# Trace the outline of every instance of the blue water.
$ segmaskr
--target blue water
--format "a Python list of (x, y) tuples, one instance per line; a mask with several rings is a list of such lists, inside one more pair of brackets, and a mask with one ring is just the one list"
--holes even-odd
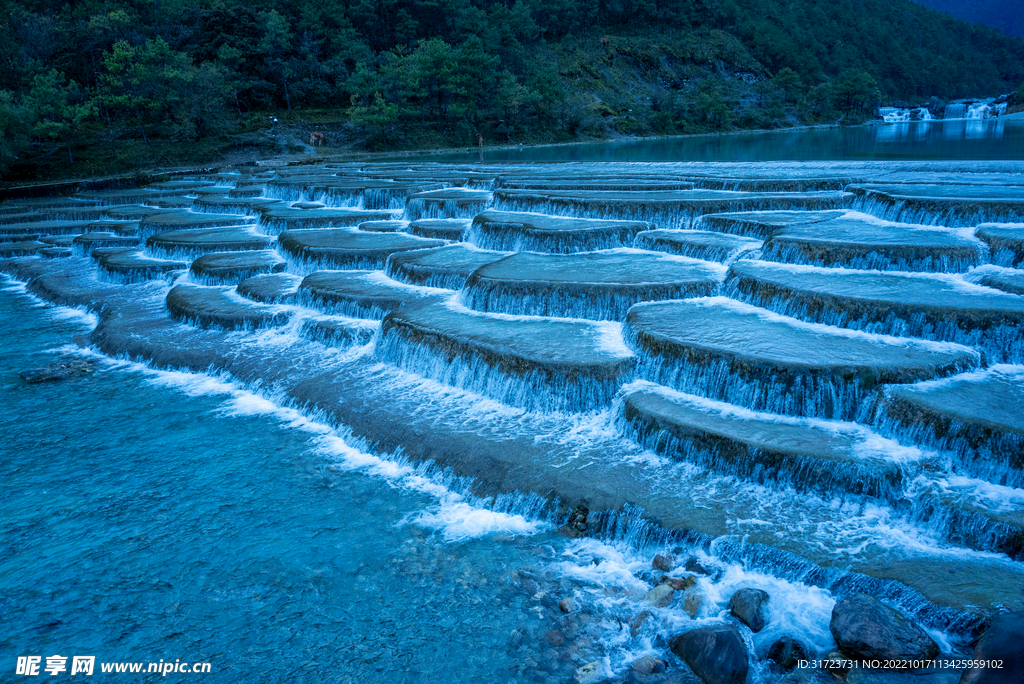
[(43, 385), (25, 385), (17, 371), (50, 363), (88, 325), (9, 290), (0, 293), (0, 317), (5, 327), (5, 353), (0, 359), (0, 425), (4, 494), (0, 503), (0, 605), (4, 626), (0, 638), (2, 680), (13, 676), (17, 655), (95, 655), (98, 662), (182, 660), (212, 663), (202, 681), (231, 682), (334, 681), (443, 682), (566, 681), (576, 664), (558, 654), (545, 656), (543, 634), (553, 626), (556, 613), (545, 607), (546, 618), (537, 618), (530, 571), (566, 541), (551, 532), (531, 536), (493, 535), (452, 543), (440, 532), (408, 521), (408, 517), (430, 511), (437, 499), (376, 476), (337, 465), (311, 434), (270, 415), (239, 415), (245, 394), (224, 394), (205, 376), (158, 374), (130, 364), (101, 364), (96, 374)]
[[(754, 638), (761, 652), (782, 634), (797, 634), (818, 653), (835, 647), (826, 627), (834, 600), (827, 591), (723, 564), (697, 551), (700, 561), (720, 572), (700, 581), (705, 603), (693, 621), (678, 606), (661, 610), (635, 634), (629, 628), (657, 576), (650, 559), (668, 548), (586, 538), (570, 539), (547, 523), (492, 511), (458, 492), (457, 482), (349, 447), (329, 428), (218, 376), (162, 370), (107, 358), (76, 346), (97, 321), (93, 316), (43, 303), (11, 280), (0, 280), (0, 319), (5, 327), (5, 354), (0, 357), (0, 479), (0, 540), (0, 681), (13, 679), (18, 656), (96, 656), (96, 677), (124, 679), (133, 675), (100, 673), (100, 663), (210, 662), (204, 682), (464, 682), (553, 684), (574, 681), (619, 682), (632, 661), (644, 654), (670, 658), (671, 682), (693, 681), (667, 649), (668, 639), (682, 628), (721, 622), (732, 594), (740, 586), (762, 587), (776, 597), (770, 608), (771, 625)], [(58, 361), (93, 364), (94, 372), (58, 382), (28, 386), (17, 373)], [(779, 678), (757, 664), (751, 681), (769, 683)], [(569, 596), (576, 604), (565, 616), (558, 603)], [(193, 676), (170, 673), (171, 681)], [(676, 555), (695, 552), (674, 546)]]
[(527, 162), (609, 161), (626, 162), (720, 161), (729, 162), (801, 161), (845, 161), (879, 159), (904, 160), (1024, 160), (1024, 119), (989, 120), (959, 120), (731, 133), (592, 143), (484, 150), (482, 156), (476, 148), (459, 154), (434, 155), (424, 158), (442, 161)]

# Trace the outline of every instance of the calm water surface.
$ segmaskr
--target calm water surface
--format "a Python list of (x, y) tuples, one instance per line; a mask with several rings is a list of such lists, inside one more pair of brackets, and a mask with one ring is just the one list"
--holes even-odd
[[(620, 161), (661, 162), (684, 161), (728, 161), (732, 162), (862, 160), (880, 159), (913, 160), (961, 159), (965, 160), (1024, 159), (1024, 119), (957, 120), (845, 127), (703, 135), (619, 142), (488, 150), (483, 154), (483, 161)], [(480, 155), (475, 149), (463, 154), (435, 156), (430, 159), (450, 161), (480, 161)]]

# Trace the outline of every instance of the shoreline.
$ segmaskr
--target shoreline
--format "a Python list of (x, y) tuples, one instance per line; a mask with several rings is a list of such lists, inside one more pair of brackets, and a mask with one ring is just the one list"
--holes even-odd
[[(276, 167), (311, 165), (320, 163), (371, 162), (385, 162), (389, 160), (432, 161), (456, 164), (489, 163), (518, 163), (511, 160), (478, 160), (426, 159), (432, 157), (448, 157), (478, 153), (563, 149), (570, 150), (599, 145), (627, 145), (648, 142), (741, 137), (747, 135), (756, 135), (895, 126), (880, 120), (872, 120), (861, 124), (843, 125), (838, 123), (805, 125), (771, 129), (747, 129), (708, 133), (649, 136), (621, 136), (603, 139), (542, 143), (527, 145), (501, 144), (478, 147), (443, 147), (375, 152), (356, 150), (333, 150), (329, 153), (283, 154), (239, 161), (240, 155), (225, 155), (218, 159), (199, 164), (141, 167), (122, 173), (99, 176), (68, 177), (30, 182), (0, 182), (0, 202), (17, 197), (63, 196), (86, 190), (117, 189), (140, 186), (182, 175), (219, 172), (222, 168), (245, 166), (268, 169)], [(765, 163), (770, 162), (811, 163), (818, 161), (861, 163), (868, 161), (909, 161), (895, 153), (891, 158), (864, 159), (854, 156), (844, 159), (785, 159), (752, 161), (737, 160), (732, 163)], [(571, 163), (587, 160), (524, 160), (520, 163)], [(720, 159), (680, 159), (676, 162), (730, 163)], [(969, 161), (992, 162), (1011, 162), (1020, 160), (1005, 158), (978, 158)], [(914, 157), (915, 161), (926, 162), (944, 161), (948, 158)], [(986, 121), (990, 122), (1005, 118), (1024, 120), (1024, 112)], [(906, 123), (940, 123), (944, 121), (966, 122), (971, 120), (964, 119)], [(959, 158), (949, 157), (948, 161), (966, 161)], [(666, 160), (644, 163), (672, 163)]]
[[(411, 159), (424, 157), (472, 153), (482, 148), (476, 147), (440, 147), (378, 152), (355, 150), (341, 150), (327, 154), (284, 154), (254, 159), (247, 164), (231, 160), (229, 156), (199, 164), (187, 166), (180, 165), (143, 167), (121, 173), (98, 177), (92, 176), (66, 177), (27, 183), (10, 183), (0, 180), (0, 201), (17, 196), (52, 196), (26, 194), (42, 188), (54, 188), (53, 196), (60, 196), (59, 186), (72, 186), (67, 195), (83, 190), (128, 187), (122, 184), (141, 178), (139, 184), (146, 184), (159, 177), (204, 172), (216, 172), (224, 166), (254, 165), (258, 167), (291, 166), (334, 161), (380, 161), (388, 159)], [(748, 134), (843, 128), (842, 124), (815, 124), (772, 129), (748, 129), (718, 132), (652, 136), (621, 136), (612, 138), (518, 145), (514, 144), (484, 145), (482, 151), (527, 150), (664, 140), (687, 139), (716, 136), (736, 136)]]

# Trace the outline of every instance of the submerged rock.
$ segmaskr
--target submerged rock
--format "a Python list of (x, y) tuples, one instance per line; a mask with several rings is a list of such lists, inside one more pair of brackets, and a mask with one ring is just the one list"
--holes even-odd
[(759, 632), (765, 627), (767, 620), (765, 613), (765, 606), (769, 600), (769, 594), (762, 590), (750, 588), (743, 588), (734, 593), (730, 600), (729, 605), (731, 613), (750, 628), (755, 633)]
[(664, 672), (667, 668), (667, 662), (663, 659), (652, 656), (644, 656), (635, 661), (631, 665), (631, 669), (641, 675), (650, 675)]
[(582, 504), (575, 507), (569, 517), (566, 527), (580, 533), (588, 531), (589, 509)]
[(686, 613), (692, 618), (696, 618), (697, 615), (702, 607), (704, 602), (704, 595), (695, 591), (692, 591), (687, 593), (684, 599), (683, 608)]
[(788, 636), (784, 636), (772, 644), (767, 653), (767, 658), (775, 663), (784, 670), (790, 670), (797, 666), (800, 660), (808, 660), (808, 652), (802, 643)]
[[(958, 684), (961, 675), (955, 670), (926, 670), (904, 671), (888, 669), (876, 669), (856, 668), (849, 671), (844, 679), (847, 684)], [(833, 676), (829, 684), (833, 684), (838, 681)]]
[(841, 649), (854, 658), (885, 659), (931, 659), (939, 655), (939, 647), (917, 624), (898, 611), (865, 594), (858, 594), (839, 601), (833, 608), (830, 629), (834, 639)]
[(581, 684), (585, 684), (596, 679), (599, 673), (601, 665), (600, 661), (591, 661), (576, 669), (575, 674), (575, 680)]
[(972, 658), (977, 661), (1001, 661), (1002, 668), (991, 667), (983, 668), (975, 667), (964, 671), (959, 684), (1011, 684), (1020, 682), (1024, 676), (1024, 612), (1015, 612), (1000, 615), (993, 619), (989, 628), (977, 642)]
[(656, 607), (664, 607), (669, 605), (672, 601), (675, 590), (672, 586), (665, 584), (660, 584), (648, 592), (644, 599), (645, 602)]
[(570, 597), (566, 597), (561, 600), (558, 605), (561, 612), (567, 614), (573, 612), (575, 609), (575, 604), (574, 600)]
[(551, 629), (544, 633), (544, 640), (547, 644), (555, 647), (562, 646), (565, 642), (565, 635), (560, 629)]
[(684, 565), (684, 569), (689, 572), (705, 575), (710, 575), (712, 574), (695, 556), (688, 559)]
[(86, 361), (57, 364), (45, 367), (26, 370), (19, 374), (26, 383), (31, 384), (63, 380), (79, 374), (87, 374), (94, 371), (93, 365)]
[(667, 585), (678, 591), (689, 589), (697, 583), (693, 576), (688, 576), (684, 578), (678, 577), (665, 576), (660, 577), (659, 584)]
[(630, 630), (631, 636), (636, 637), (646, 623), (652, 616), (651, 611), (644, 610), (634, 618), (630, 624)]
[(671, 650), (689, 666), (694, 673), (707, 684), (743, 684), (746, 680), (749, 668), (748, 653), (744, 641), (737, 628), (731, 625), (716, 625), (692, 630), (672, 638), (670, 646)]
[(652, 561), (652, 569), (664, 572), (670, 572), (675, 564), (675, 558), (670, 555), (665, 555), (657, 554)]

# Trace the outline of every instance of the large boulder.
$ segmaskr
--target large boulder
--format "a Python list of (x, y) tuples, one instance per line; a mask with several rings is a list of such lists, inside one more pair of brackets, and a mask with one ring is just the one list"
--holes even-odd
[(839, 601), (833, 608), (830, 626), (831, 633), (840, 649), (854, 658), (881, 659), (934, 659), (940, 652), (938, 645), (924, 631), (921, 627), (898, 611), (865, 594), (857, 594)]
[(993, 620), (989, 628), (976, 643), (973, 659), (979, 661), (1001, 661), (1001, 667), (974, 668), (964, 671), (959, 684), (1017, 684), (1024, 680), (1024, 611), (999, 615)]
[(732, 614), (749, 627), (755, 634), (763, 629), (767, 622), (765, 607), (770, 597), (768, 593), (762, 590), (750, 588), (743, 588), (734, 593), (730, 600), (729, 606)]
[(706, 684), (742, 684), (746, 682), (749, 666), (749, 658), (745, 643), (738, 629), (733, 625), (716, 625), (694, 629), (672, 638), (670, 646), (672, 652), (685, 662), (696, 675)]

